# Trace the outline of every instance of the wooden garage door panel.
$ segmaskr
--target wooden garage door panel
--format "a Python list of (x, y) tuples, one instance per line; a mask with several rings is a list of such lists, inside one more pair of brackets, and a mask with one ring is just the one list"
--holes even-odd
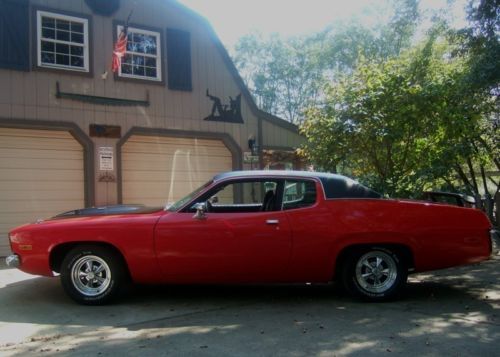
[[(24, 169), (8, 170), (10, 169), (0, 169), (0, 182), (2, 185), (4, 181), (12, 181), (14, 180), (31, 182), (35, 179), (38, 181), (49, 181), (54, 183), (54, 187), (57, 187), (57, 181), (79, 181), (83, 183), (83, 170), (56, 170), (52, 171), (40, 170), (35, 170), (30, 168)], [(36, 175), (36, 177), (32, 176)]]
[[(78, 191), (82, 186), (84, 181), (81, 177), (79, 181), (39, 181), (30, 181), (29, 190), (39, 191), (58, 191), (62, 190), (67, 192), (72, 191)], [(3, 185), (0, 188), (0, 193), (7, 191), (18, 191), (16, 192), (27, 190), (26, 182), (21, 180), (13, 181), (2, 180)]]
[(166, 160), (148, 161), (129, 161), (123, 162), (123, 170), (126, 171), (138, 172), (142, 171), (169, 172), (167, 173), (182, 171), (207, 172), (215, 172), (226, 171), (231, 167), (232, 163), (231, 159), (226, 158), (206, 157), (196, 157), (184, 156), (175, 160), (170, 160), (167, 158), (163, 158)]
[[(52, 200), (59, 195), (60, 189), (41, 190), (35, 189), (28, 187), (24, 190), (0, 190), (0, 197), (2, 201), (7, 205), (12, 205), (16, 203), (16, 202), (36, 200), (37, 201), (48, 202)], [(75, 183), (73, 186), (73, 189), (69, 189), (67, 193), (65, 193), (64, 198), (66, 200), (80, 200), (84, 199), (84, 194), (79, 190), (82, 186)], [(61, 198), (57, 198), (57, 201), (61, 201)]]
[(193, 153), (211, 155), (215, 155), (223, 157), (227, 155), (227, 149), (222, 147), (208, 147), (196, 146), (181, 144), (183, 145), (169, 144), (160, 144), (138, 143), (131, 143), (130, 146), (127, 143), (127, 152), (132, 153), (142, 153), (151, 154), (149, 153), (174, 155), (177, 153), (185, 153), (183, 154)]
[(153, 164), (159, 161), (171, 161), (188, 156), (193, 158), (197, 157), (202, 158), (206, 156), (215, 157), (222, 159), (226, 159), (230, 161), (232, 159), (226, 155), (227, 153), (218, 154), (210, 153), (191, 152), (183, 151), (179, 151), (175, 152), (173, 148), (172, 150), (164, 153), (153, 152), (155, 153), (147, 153), (127, 152), (127, 161), (134, 164), (140, 162), (147, 162)]
[(232, 170), (232, 155), (224, 144), (219, 140), (140, 136), (132, 136), (125, 144), (122, 149), (122, 190), (124, 203), (141, 203), (158, 206), (164, 205), (168, 202), (175, 202), (207, 181), (218, 173)]
[(51, 159), (68, 160), (69, 155), (73, 155), (74, 159), (80, 159), (81, 151), (60, 151), (37, 149), (38, 150), (26, 149), (17, 149), (3, 148), (0, 152), (0, 159), (6, 158), (43, 159)]
[[(78, 147), (75, 145), (75, 140), (73, 137), (56, 139), (54, 138), (45, 138), (21, 137), (13, 138), (8, 136), (0, 135), (0, 148), (10, 148), (26, 150), (26, 149), (45, 150), (54, 150), (53, 142), (58, 140), (57, 147), (62, 148), (66, 151), (78, 151)], [(76, 143), (80, 148), (79, 150), (81, 151), (81, 147), (78, 143)]]
[[(48, 201), (44, 201), (37, 198), (29, 200), (22, 200), (10, 201), (10, 206), (2, 204), (0, 207), (0, 213), (9, 213), (22, 214), (26, 216), (32, 216), (39, 212), (49, 212), (51, 216), (72, 209), (82, 208), (82, 205), (78, 201), (81, 199), (65, 199), (61, 198), (56, 200)], [(37, 217), (35, 218), (45, 218), (47, 217)]]
[(147, 136), (135, 135), (128, 139), (127, 144), (140, 143), (156, 143), (165, 144), (172, 143), (179, 146), (186, 145), (190, 143), (198, 144), (205, 147), (215, 146), (213, 147), (222, 147), (224, 146), (220, 140), (209, 139), (189, 138), (174, 137), (162, 136)]
[(0, 166), (3, 170), (16, 169), (24, 169), (28, 168), (32, 170), (41, 170), (41, 169), (50, 171), (57, 170), (79, 170), (81, 167), (81, 163), (76, 156), (73, 158), (68, 158), (63, 160), (59, 159), (39, 158), (30, 159), (26, 158), (0, 158)]
[(7, 234), (9, 230), (21, 224), (32, 222), (39, 218), (47, 218), (59, 213), (84, 206), (84, 189), (83, 148), (70, 133), (61, 131), (35, 130), (0, 128), (0, 256), (7, 254), (8, 250)]

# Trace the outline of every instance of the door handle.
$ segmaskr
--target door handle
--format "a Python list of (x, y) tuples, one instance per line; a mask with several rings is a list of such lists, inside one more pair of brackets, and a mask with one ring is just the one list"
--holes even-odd
[(279, 220), (275, 219), (268, 219), (267, 221), (266, 219), (266, 224), (271, 225), (275, 225), (279, 224)]

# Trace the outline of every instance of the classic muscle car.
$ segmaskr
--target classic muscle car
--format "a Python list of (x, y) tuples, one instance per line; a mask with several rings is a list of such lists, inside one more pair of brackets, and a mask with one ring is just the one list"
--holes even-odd
[(373, 301), (394, 299), (405, 286), (408, 274), (480, 262), (489, 258), (492, 253), (491, 226), (486, 216), (479, 210), (436, 203), (387, 199), (370, 189), (346, 177), (327, 173), (280, 171), (240, 171), (221, 174), (169, 207), (156, 209), (139, 206), (111, 206), (77, 210), (16, 228), (9, 235), (13, 254), (7, 258), (8, 264), (28, 273), (49, 276), (59, 275), (65, 292), (77, 302), (90, 305), (104, 304), (115, 298), (127, 282), (146, 284), (177, 284), (216, 283), (221, 284), (270, 283), (325, 283), (337, 280), (352, 295)]

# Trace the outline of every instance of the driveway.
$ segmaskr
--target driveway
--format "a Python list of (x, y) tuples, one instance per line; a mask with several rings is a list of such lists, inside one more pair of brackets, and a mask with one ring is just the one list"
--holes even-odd
[(426, 356), (441, 355), (454, 356), (481, 355), (485, 356), (498, 355), (500, 346), (500, 256), (493, 260), (477, 265), (411, 277), (405, 298), (397, 302), (371, 304), (356, 302), (345, 296), (334, 286), (268, 286), (218, 287), (204, 286), (135, 287), (116, 304), (103, 307), (85, 307), (73, 303), (63, 292), (58, 279), (34, 277), (11, 269), (0, 268), (0, 356), (9, 356), (37, 354), (56, 355), (87, 355), (100, 356), (125, 354), (147, 356), (191, 354), (213, 356), (229, 355), (276, 356), (331, 356), (397, 354), (409, 356)]

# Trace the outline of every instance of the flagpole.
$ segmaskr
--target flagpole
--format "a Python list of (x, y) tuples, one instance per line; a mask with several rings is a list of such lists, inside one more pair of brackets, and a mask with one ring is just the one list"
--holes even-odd
[(129, 23), (135, 8), (135, 1), (134, 4), (127, 18), (125, 25), (122, 30), (118, 36), (116, 43), (114, 45), (112, 57), (111, 70), (113, 72), (119, 72), (121, 65), (121, 61), (122, 57), (126, 55), (128, 31)]

